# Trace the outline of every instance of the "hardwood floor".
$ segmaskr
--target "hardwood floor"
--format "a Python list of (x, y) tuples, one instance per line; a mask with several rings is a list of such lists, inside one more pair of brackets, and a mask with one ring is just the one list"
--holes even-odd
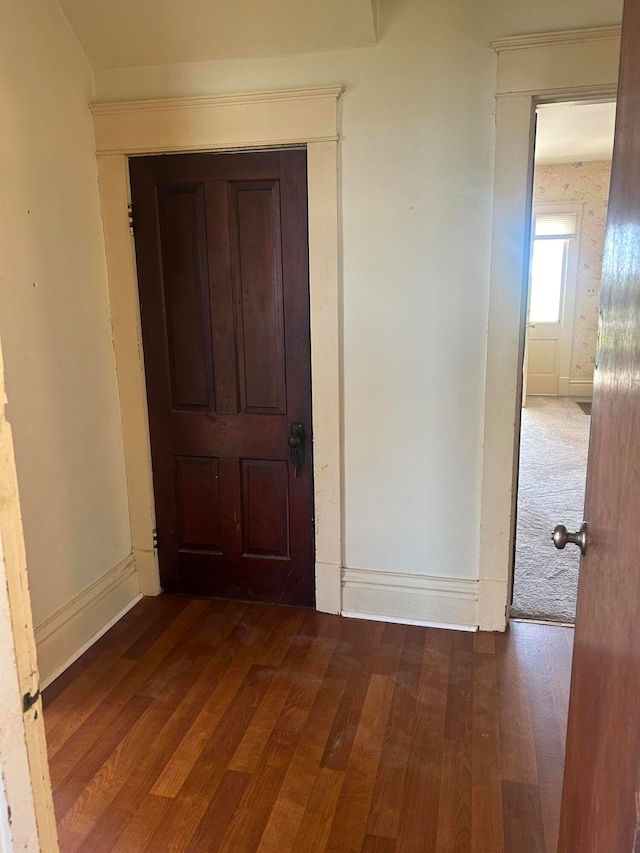
[(45, 717), (61, 851), (74, 851), (262, 851), (273, 853), (321, 851), (523, 853), (556, 850), (573, 630), (517, 623), (504, 635), (469, 633), (346, 619), (304, 609), (163, 596), (143, 600), (45, 692)]

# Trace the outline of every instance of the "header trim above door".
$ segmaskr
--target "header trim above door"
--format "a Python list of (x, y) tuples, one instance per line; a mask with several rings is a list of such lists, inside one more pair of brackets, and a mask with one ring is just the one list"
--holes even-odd
[(97, 154), (140, 154), (274, 146), (338, 140), (337, 101), (345, 89), (342, 85), (300, 90), (287, 90), (196, 98), (153, 100), (92, 105)]

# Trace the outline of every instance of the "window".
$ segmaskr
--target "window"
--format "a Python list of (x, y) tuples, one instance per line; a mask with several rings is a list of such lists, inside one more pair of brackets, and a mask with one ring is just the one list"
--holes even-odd
[(562, 304), (567, 266), (569, 242), (575, 238), (577, 217), (575, 213), (541, 213), (535, 215), (531, 267), (529, 318), (530, 323), (560, 323), (562, 318)]

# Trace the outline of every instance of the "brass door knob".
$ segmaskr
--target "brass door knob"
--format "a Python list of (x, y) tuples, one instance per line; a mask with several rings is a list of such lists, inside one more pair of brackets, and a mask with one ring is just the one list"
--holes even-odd
[(579, 547), (582, 555), (585, 555), (587, 544), (587, 522), (583, 522), (580, 529), (577, 533), (569, 533), (564, 525), (560, 524), (555, 527), (552, 535), (552, 539), (556, 548), (562, 550), (568, 544), (574, 544)]

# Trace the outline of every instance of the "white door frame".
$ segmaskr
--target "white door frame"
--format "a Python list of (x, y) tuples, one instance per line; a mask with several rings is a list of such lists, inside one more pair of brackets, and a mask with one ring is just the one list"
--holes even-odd
[(501, 39), (492, 44), (499, 54), (492, 239), (486, 367), (482, 477), (478, 619), (480, 630), (504, 630), (507, 624), (513, 571), (516, 487), (525, 331), (534, 134), (534, 114), (537, 103), (611, 97), (616, 96), (620, 45), (620, 27), (609, 27), (540, 34)]
[[(57, 835), (47, 755), (41, 698), (37, 698), (40, 685), (28, 582), (25, 547), (11, 427), (5, 416), (6, 399), (2, 355), (0, 351), (0, 657), (3, 666), (0, 690), (0, 850), (54, 853), (58, 850)], [(24, 712), (23, 702), (28, 694), (37, 700)]]
[(342, 507), (341, 410), (340, 287), (338, 253), (338, 100), (343, 91), (342, 85), (319, 88), (222, 96), (93, 105), (93, 109), (116, 365), (119, 389), (133, 551), (142, 593), (155, 596), (160, 590), (159, 568), (153, 542), (155, 514), (138, 292), (133, 238), (130, 233), (127, 212), (130, 195), (128, 163), (129, 155), (178, 152), (240, 150), (306, 145), (308, 161), (308, 207), (314, 475), (316, 608), (326, 612), (341, 612), (341, 570), (343, 562)]

